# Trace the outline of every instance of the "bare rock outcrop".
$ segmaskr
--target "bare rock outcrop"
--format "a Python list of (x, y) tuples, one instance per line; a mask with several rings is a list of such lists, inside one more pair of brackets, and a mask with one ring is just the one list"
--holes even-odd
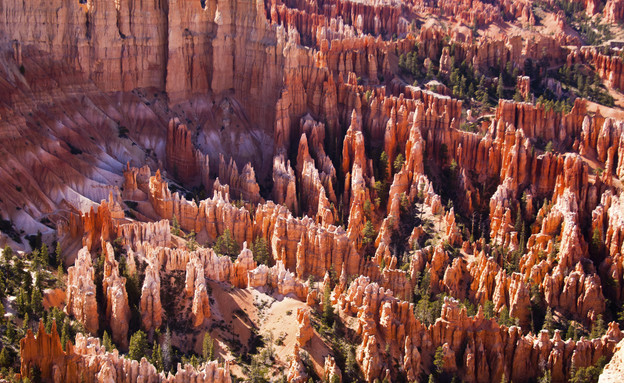
[(145, 277), (141, 293), (140, 307), (142, 318), (142, 326), (145, 330), (150, 331), (160, 327), (162, 323), (162, 308), (160, 296), (161, 292), (160, 287), (160, 283), (159, 268), (158, 264), (150, 263), (147, 267), (145, 273)]
[(78, 321), (84, 325), (86, 330), (95, 334), (99, 328), (98, 309), (96, 298), (96, 288), (94, 282), (94, 275), (95, 271), (92, 262), (91, 255), (87, 247), (83, 247), (78, 253), (74, 266), (68, 268), (67, 297), (67, 304), (65, 311), (70, 315), (74, 316)]
[(112, 332), (112, 340), (123, 350), (127, 349), (128, 345), (128, 333), (130, 318), (130, 310), (126, 288), (126, 278), (120, 276), (119, 263), (115, 259), (114, 251), (110, 243), (105, 243), (106, 255), (103, 274), (102, 286), (106, 300), (106, 316)]
[(201, 262), (197, 256), (192, 257), (186, 266), (185, 292), (187, 297), (192, 297), (192, 304), (191, 309), (193, 320), (193, 325), (196, 327), (201, 326), (204, 322), (204, 320), (210, 318), (211, 314), (210, 303), (207, 292), (203, 262)]
[(310, 318), (310, 311), (304, 308), (299, 308), (297, 311), (297, 320), (298, 324), (297, 337), (297, 343), (301, 349), (302, 348), (306, 347), (311, 340), (313, 335), (313, 329), (311, 325)]
[(147, 381), (159, 383), (190, 382), (219, 383), (231, 383), (231, 378), (228, 362), (222, 367), (215, 361), (204, 363), (196, 368), (188, 364), (183, 366), (179, 364), (176, 375), (158, 373), (155, 367), (144, 358), (140, 361), (133, 360), (122, 357), (117, 351), (107, 352), (101, 345), (99, 339), (85, 336), (79, 333), (76, 337), (76, 342), (75, 346), (69, 341), (65, 351), (63, 351), (58, 333), (53, 321), (51, 334), (47, 334), (41, 321), (36, 337), (29, 328), (25, 338), (20, 341), (21, 365), (21, 372), (23, 377), (31, 377), (31, 371), (36, 366), (41, 372), (41, 378), (46, 381), (75, 383), (82, 382), (90, 383), (118, 381), (123, 378), (132, 381)]
[(615, 348), (613, 357), (610, 362), (606, 365), (601, 374), (599, 378), (598, 383), (615, 383), (621, 380), (624, 375), (624, 340), (621, 340)]

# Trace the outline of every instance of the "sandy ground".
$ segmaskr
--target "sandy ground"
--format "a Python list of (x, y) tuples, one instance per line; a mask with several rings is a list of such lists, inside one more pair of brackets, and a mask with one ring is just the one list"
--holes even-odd
[[(276, 373), (287, 370), (295, 346), (298, 327), (296, 316), (298, 309), (308, 307), (306, 303), (293, 298), (270, 294), (254, 289), (240, 289), (231, 287), (225, 284), (209, 281), (212, 291), (209, 295), (213, 300), (211, 304), (212, 317), (190, 338), (177, 340), (184, 342), (191, 342), (193, 350), (201, 355), (204, 332), (210, 331), (211, 335), (216, 340), (215, 355), (222, 360), (233, 360), (237, 357), (230, 351), (230, 346), (234, 343), (242, 344), (240, 352), (245, 353), (254, 333), (262, 336), (266, 347), (271, 338), (276, 360), (271, 373)], [(329, 347), (323, 343), (316, 332), (311, 343), (305, 348), (309, 353), (317, 374), (322, 375), (325, 356), (330, 353)], [(231, 371), (241, 378), (245, 374), (240, 367), (234, 366)]]

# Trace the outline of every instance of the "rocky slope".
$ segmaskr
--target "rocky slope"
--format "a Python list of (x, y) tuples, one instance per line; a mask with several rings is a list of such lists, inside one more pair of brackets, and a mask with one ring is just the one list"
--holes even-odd
[[(372, 2), (234, 1), (108, 1), (26, 3), (8, 0), (0, 13), (0, 181), (1, 243), (31, 252), (38, 231), (46, 244), (58, 243), (68, 268), (65, 313), (85, 330), (63, 350), (56, 329), (27, 333), (21, 344), (21, 373), (29, 377), (36, 365), (45, 379), (55, 381), (231, 381), (231, 376), (249, 378), (261, 364), (267, 373), (299, 383), (318, 378), (334, 381), (417, 380), (530, 381), (546, 377), (562, 383), (616, 355), (604, 375), (617, 374), (617, 344), (623, 337), (617, 322), (624, 290), (624, 225), (622, 187), (624, 176), (624, 125), (619, 102), (624, 84), (622, 49), (590, 47), (587, 32), (577, 28), (582, 16), (621, 22), (619, 1), (580, 1), (570, 17), (557, 2), (507, 1)], [(132, 361), (99, 346), (105, 330), (122, 353), (140, 328), (154, 348), (151, 360)], [(157, 356), (165, 332), (184, 365), (160, 367)], [(260, 334), (269, 317), (296, 336)], [(198, 365), (192, 357), (209, 359), (201, 341), (207, 335), (215, 361)], [(301, 306), (274, 314), (291, 300)]]

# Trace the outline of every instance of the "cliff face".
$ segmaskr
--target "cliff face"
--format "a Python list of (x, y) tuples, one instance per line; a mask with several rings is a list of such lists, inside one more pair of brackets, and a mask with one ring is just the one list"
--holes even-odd
[[(107, 91), (128, 91), (138, 88), (152, 88), (169, 93), (173, 100), (179, 100), (211, 90), (216, 94), (233, 89), (238, 96), (247, 95), (243, 98), (252, 119), (266, 122), (262, 106), (276, 98), (281, 79), (274, 66), (279, 64), (275, 33), (264, 20), (262, 2), (207, 2), (203, 9), (201, 3), (184, 1), (152, 2), (131, 0), (116, 2), (104, 0), (90, 0), (84, 3), (67, 1), (56, 4), (43, 2), (28, 5), (15, 1), (5, 4), (0, 24), (5, 33), (6, 40), (16, 40), (24, 46), (31, 46), (51, 54), (53, 59), (67, 61), (77, 70), (86, 73), (100, 89)], [(46, 25), (36, 31), (27, 25)], [(246, 52), (255, 53), (249, 57)]]
[(604, 13), (605, 17), (608, 22), (621, 22), (624, 18), (624, 9), (623, 4), (621, 0), (607, 0), (604, 9)]
[(20, 341), (22, 356), (21, 368), (22, 376), (29, 377), (31, 367), (38, 366), (41, 372), (41, 378), (47, 381), (58, 382), (86, 382), (137, 381), (146, 380), (163, 383), (168, 382), (193, 381), (227, 383), (232, 382), (227, 362), (223, 367), (219, 367), (217, 362), (208, 362), (196, 368), (190, 365), (178, 366), (178, 372), (174, 375), (158, 374), (156, 368), (144, 358), (139, 362), (121, 357), (117, 351), (107, 352), (101, 345), (99, 339), (85, 336), (79, 333), (76, 338), (75, 346), (69, 341), (65, 352), (62, 348), (60, 338), (53, 322), (51, 334), (47, 334), (41, 321), (36, 337), (29, 329), (25, 338)]

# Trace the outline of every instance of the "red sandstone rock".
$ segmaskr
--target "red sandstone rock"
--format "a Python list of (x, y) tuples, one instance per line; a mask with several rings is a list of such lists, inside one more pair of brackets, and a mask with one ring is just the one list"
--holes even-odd
[(83, 247), (78, 253), (74, 266), (68, 268), (67, 295), (67, 304), (65, 311), (70, 315), (74, 316), (78, 321), (84, 325), (87, 331), (95, 334), (99, 328), (97, 301), (96, 300), (96, 288), (94, 282), (94, 269), (92, 264), (91, 255), (86, 247)]
[(40, 369), (42, 378), (47, 381), (76, 383), (81, 382), (89, 383), (119, 381), (122, 377), (131, 381), (140, 381), (145, 379), (156, 382), (165, 383), (199, 381), (209, 383), (230, 383), (231, 379), (228, 362), (221, 368), (216, 361), (206, 363), (196, 368), (188, 364), (184, 366), (179, 365), (177, 373), (173, 375), (158, 374), (155, 367), (144, 358), (140, 362), (122, 357), (117, 351), (107, 352), (100, 344), (99, 338), (87, 338), (80, 332), (76, 337), (76, 343), (75, 347), (68, 341), (67, 350), (63, 351), (54, 321), (51, 334), (47, 334), (41, 321), (36, 338), (29, 329), (25, 338), (20, 341), (22, 376), (30, 376), (31, 369), (36, 366)]
[(612, 23), (616, 22), (620, 22), (624, 20), (624, 3), (620, 0), (607, 0), (606, 4), (604, 8), (604, 13), (606, 21)]
[(209, 297), (207, 293), (205, 277), (203, 264), (197, 257), (193, 257), (186, 265), (186, 272), (185, 291), (187, 297), (192, 297), (192, 306), (193, 325), (197, 327), (201, 326), (206, 318), (210, 318), (211, 314)]
[(128, 332), (130, 317), (130, 310), (126, 288), (126, 278), (119, 276), (119, 265), (115, 258), (114, 250), (108, 241), (105, 246), (106, 252), (106, 257), (104, 266), (102, 286), (106, 300), (106, 315), (110, 325), (112, 334), (112, 339), (121, 349), (125, 350), (128, 346)]
[(297, 332), (297, 343), (299, 347), (303, 348), (311, 341), (313, 334), (313, 329), (310, 322), (310, 311), (299, 307), (297, 311), (297, 321), (299, 325)]
[(303, 363), (300, 356), (300, 348), (296, 343), (293, 353), (293, 357), (290, 363), (287, 377), (289, 382), (302, 383), (306, 382), (308, 377)]
[(160, 327), (162, 320), (162, 309), (160, 297), (160, 285), (159, 268), (158, 264), (148, 264), (145, 273), (145, 277), (141, 293), (140, 309), (142, 316), (142, 326), (145, 330), (150, 331)]

